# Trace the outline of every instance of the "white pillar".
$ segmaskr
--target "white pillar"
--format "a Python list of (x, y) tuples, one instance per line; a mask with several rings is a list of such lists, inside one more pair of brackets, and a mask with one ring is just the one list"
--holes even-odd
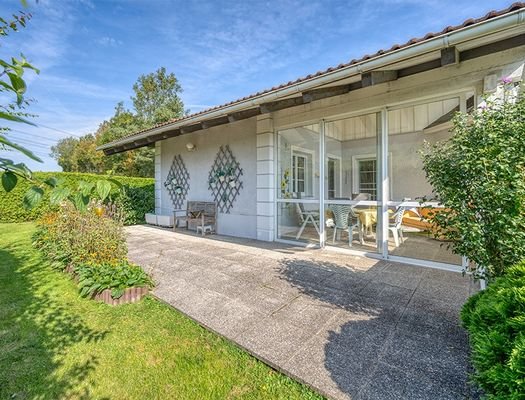
[(274, 142), (273, 121), (270, 114), (264, 114), (257, 117), (257, 136), (256, 140), (257, 152), (257, 180), (256, 184), (257, 190), (257, 239), (264, 241), (273, 241), (275, 237), (275, 217), (274, 213), (275, 207), (275, 195), (274, 154)]
[(161, 141), (157, 141), (155, 144), (154, 170), (154, 174), (155, 182), (154, 186), (155, 198), (155, 214), (160, 215), (162, 214), (162, 184), (161, 177), (162, 179), (161, 170)]

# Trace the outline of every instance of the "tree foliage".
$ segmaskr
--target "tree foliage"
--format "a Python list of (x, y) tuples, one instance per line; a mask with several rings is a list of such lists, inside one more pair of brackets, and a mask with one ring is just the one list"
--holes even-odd
[(156, 124), (168, 121), (175, 118), (181, 117), (184, 113), (184, 106), (182, 101), (178, 95), (183, 91), (176, 77), (173, 73), (167, 73), (165, 68), (161, 67), (156, 72), (145, 75), (141, 75), (133, 86), (135, 94), (132, 98), (134, 108), (139, 119), (146, 127), (150, 127)]
[(167, 73), (165, 68), (159, 68), (156, 72), (140, 76), (133, 87), (135, 94), (132, 98), (134, 110), (126, 109), (123, 102), (119, 102), (115, 108), (114, 115), (108, 120), (102, 122), (96, 132), (79, 138), (68, 137), (61, 140), (52, 148), (52, 155), (65, 172), (110, 173), (129, 176), (150, 177), (154, 176), (154, 149), (146, 147), (105, 157), (101, 152), (95, 150), (97, 146), (116, 140), (133, 133), (182, 116), (184, 112), (183, 103), (179, 96), (182, 90), (174, 73)]
[[(28, 114), (22, 111), (28, 103), (24, 97), (27, 88), (24, 78), (24, 73), (29, 69), (39, 74), (39, 70), (31, 65), (22, 54), (20, 58), (13, 57), (9, 60), (0, 59), (0, 93), (6, 102), (0, 105), (0, 120), (12, 122), (24, 123), (34, 125), (27, 118)], [(32, 181), (34, 185), (29, 189), (24, 198), (24, 205), (30, 207), (41, 199), (43, 191), (42, 187), (49, 182), (37, 182), (33, 179), (31, 170), (23, 163), (14, 163), (11, 159), (0, 157), (0, 172), (3, 172), (1, 181), (3, 189), (8, 192), (15, 188), (20, 178)], [(0, 36), (8, 36), (10, 32), (17, 31), (25, 26), (31, 15), (22, 12), (14, 14), (10, 20), (0, 18)], [(34, 154), (28, 149), (8, 139), (6, 134), (10, 129), (6, 126), (0, 126), (0, 148), (20, 153), (35, 161), (41, 162), (41, 159)]]
[(445, 210), (434, 215), (433, 219), (439, 229), (436, 234), (449, 240), (455, 253), (468, 257), (477, 267), (476, 271), (489, 278), (502, 275), (508, 267), (515, 264), (525, 258), (525, 98), (521, 96), (508, 101), (512, 84), (507, 83), (507, 93), (505, 101), (488, 102), (486, 107), (471, 114), (458, 114), (454, 120), (453, 135), (448, 141), (426, 146), (423, 152), (424, 168), (428, 179)]

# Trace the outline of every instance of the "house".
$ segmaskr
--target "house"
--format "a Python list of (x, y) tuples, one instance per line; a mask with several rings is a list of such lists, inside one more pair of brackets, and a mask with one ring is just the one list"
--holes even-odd
[(523, 79), (525, 56), (525, 3), (515, 3), (510, 7), (416, 39), (270, 89), (130, 135), (99, 147), (108, 155), (144, 146), (155, 146), (155, 214), (172, 216), (174, 209), (184, 208), (187, 201), (215, 201), (218, 205), (218, 232), (225, 235), (341, 249), (348, 252), (454, 270), (460, 269), (464, 260), (453, 254), (435, 237), (419, 199), (432, 196), (432, 189), (425, 178), (419, 153), (424, 141), (433, 142), (450, 137), (451, 118), (455, 112), (474, 110), (486, 95), (497, 95), (503, 77), (518, 83)]

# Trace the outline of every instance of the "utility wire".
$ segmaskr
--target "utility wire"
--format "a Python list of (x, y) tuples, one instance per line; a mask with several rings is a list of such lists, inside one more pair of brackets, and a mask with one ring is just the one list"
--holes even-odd
[[(51, 141), (49, 142), (55, 143), (63, 139), (64, 138), (50, 138), (43, 136), (39, 135), (35, 135), (35, 134), (23, 131), (12, 129), (9, 131), (5, 133), (10, 134), (8, 133), (13, 132), (17, 134), (27, 135), (31, 137), (32, 138), (38, 138), (36, 139)], [(15, 135), (12, 136), (15, 137)]]
[(37, 126), (41, 127), (66, 134), (72, 136), (79, 138), (83, 136), (69, 132), (56, 128), (51, 127), (40, 123), (37, 123)]
[(51, 146), (51, 145), (35, 142), (28, 140), (17, 139), (17, 142), (28, 146), (37, 146), (45, 149), (49, 149)]

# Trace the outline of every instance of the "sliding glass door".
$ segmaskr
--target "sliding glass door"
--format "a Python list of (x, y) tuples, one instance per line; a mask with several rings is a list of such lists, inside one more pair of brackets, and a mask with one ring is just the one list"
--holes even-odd
[(448, 139), (451, 135), (452, 118), (457, 111), (470, 111), (474, 106), (474, 94), (464, 94), (393, 107), (386, 107), (379, 111), (357, 114), (340, 119), (322, 120), (317, 123), (281, 130), (277, 134), (276, 178), (277, 182), (277, 239), (281, 240), (348, 249), (377, 254), (381, 257), (408, 261), (415, 260), (421, 263), (460, 266), (462, 259), (450, 251), (447, 242), (440, 238), (431, 222), (431, 213), (439, 213), (442, 207), (433, 197), (433, 191), (425, 176), (420, 151), (426, 142), (435, 142)]
[(277, 237), (282, 240), (291, 240), (305, 243), (320, 244), (321, 220), (319, 203), (320, 195), (320, 124), (313, 124), (279, 131), (277, 137), (277, 186), (278, 190), (277, 197)]
[(380, 219), (378, 214), (380, 193), (380, 185), (379, 166), (381, 162), (379, 141), (381, 132), (381, 119), (379, 113), (369, 113), (324, 123), (324, 161), (325, 165), (324, 204), (324, 217), (325, 245), (376, 253), (380, 243)]
[[(423, 170), (422, 157), (419, 151), (423, 148), (425, 142), (432, 143), (446, 140), (451, 136), (452, 118), (461, 108), (461, 98), (457, 96), (388, 110), (388, 161), (391, 166), (389, 176), (391, 187), (388, 205), (390, 213), (388, 232), (388, 254), (395, 257), (404, 257), (438, 263), (461, 265), (461, 257), (452, 253), (448, 248), (448, 243), (437, 234), (436, 228), (430, 221), (431, 215), (440, 212), (443, 208), (434, 198), (432, 187), (428, 182)], [(469, 96), (463, 108), (473, 107), (473, 97)]]

